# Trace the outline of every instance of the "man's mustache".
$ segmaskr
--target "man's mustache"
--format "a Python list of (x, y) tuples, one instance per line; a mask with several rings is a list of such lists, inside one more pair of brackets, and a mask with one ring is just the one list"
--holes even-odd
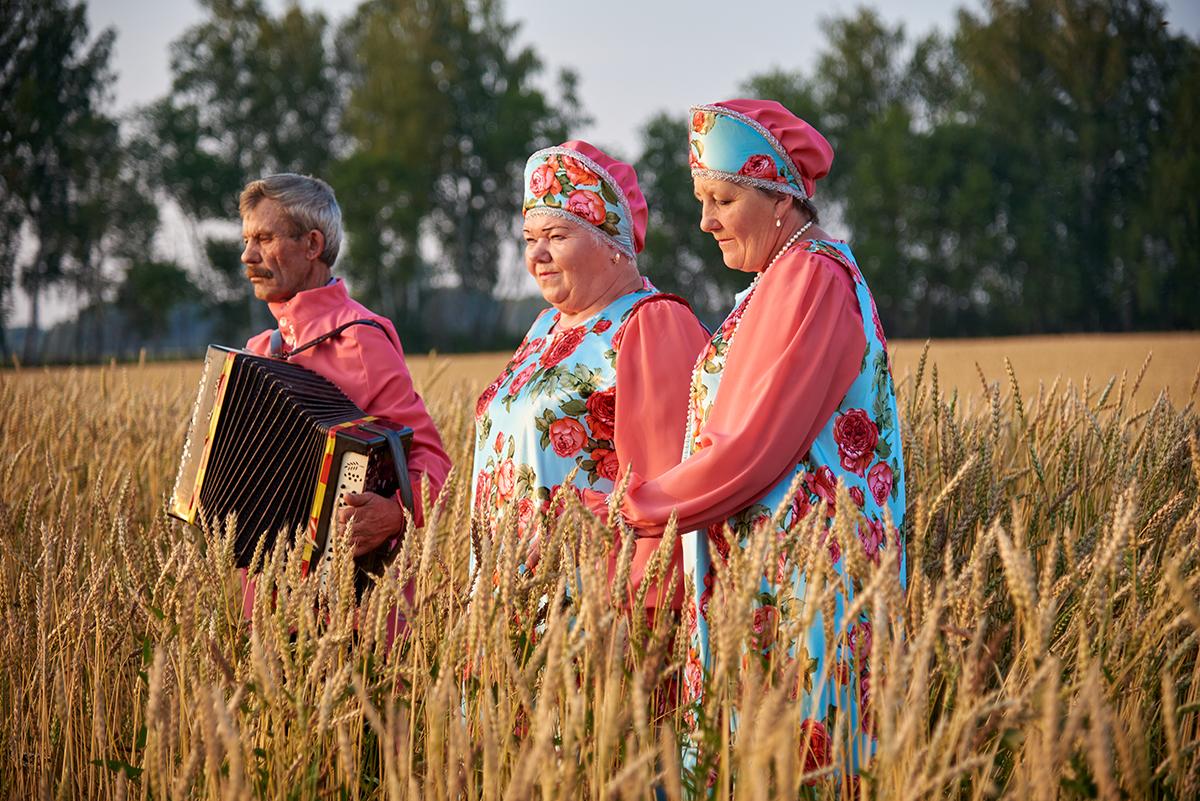
[(268, 279), (273, 277), (273, 272), (269, 270), (246, 270), (246, 276), (248, 279), (257, 278), (266, 278)]

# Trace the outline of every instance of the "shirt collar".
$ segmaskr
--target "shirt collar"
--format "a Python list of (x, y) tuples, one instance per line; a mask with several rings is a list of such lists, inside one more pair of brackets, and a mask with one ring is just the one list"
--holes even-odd
[(269, 303), (268, 308), (286, 335), (298, 328), (303, 328), (305, 323), (341, 308), (348, 302), (349, 298), (343, 279), (332, 277), (327, 285), (299, 292), (287, 301)]

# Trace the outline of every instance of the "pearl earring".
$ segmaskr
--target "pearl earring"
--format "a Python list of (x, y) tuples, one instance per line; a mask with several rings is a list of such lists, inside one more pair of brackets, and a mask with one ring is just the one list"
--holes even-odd
[(780, 229), (781, 225), (781, 219), (776, 217), (775, 222), (775, 227)]

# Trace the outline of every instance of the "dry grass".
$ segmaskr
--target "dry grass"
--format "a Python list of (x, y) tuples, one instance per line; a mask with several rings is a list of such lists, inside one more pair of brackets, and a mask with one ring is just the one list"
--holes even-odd
[[(298, 579), (286, 551), (268, 555), (253, 629), (242, 624), (226, 543), (206, 540), (161, 515), (194, 391), (195, 364), (0, 374), (0, 426), (7, 446), (0, 458), (0, 797), (650, 798), (657, 784), (670, 799), (687, 793), (678, 768), (679, 712), (655, 722), (651, 700), (660, 676), (681, 658), (673, 631), (630, 620), (604, 592), (565, 593), (568, 580), (599, 588), (609, 533), (575, 506), (551, 524), (545, 560), (534, 578), (517, 578), (513, 565), (520, 555), (512, 529), (479, 544), (484, 575), (500, 576), (495, 589), (468, 603), (467, 481), (453, 477), (440, 512), (408, 540), (396, 564), (400, 577), (371, 591), (355, 619), (345, 550), (334, 553), (340, 577), (325, 593)], [(1119, 366), (1130, 374), (1109, 384), (1091, 340), (1059, 371), (1090, 370), (1091, 381), (1061, 379), (1014, 361), (1015, 373), (975, 355), (948, 395), (948, 344), (934, 343), (938, 372), (901, 342), (896, 353), (909, 482), (909, 591), (861, 555), (847, 519), (834, 523), (844, 551), (868, 589), (856, 598), (873, 617), (873, 714), (881, 737), (860, 789), (869, 798), (1195, 798), (1200, 792), (1200, 427), (1195, 407), (1196, 338), (1180, 337), (1182, 370), (1154, 379), (1163, 344), (1137, 387), (1144, 349)], [(697, 737), (715, 764), (718, 794), (744, 798), (834, 798), (842, 788), (828, 772), (806, 773), (798, 735), (805, 712), (788, 700), (795, 668), (780, 659), (746, 660), (748, 589), (780, 548), (801, 562), (814, 556), (812, 530), (779, 543), (763, 532), (716, 588), (715, 663)], [(457, 464), (469, 464), (474, 389), (494, 373), (482, 356), (469, 374), (452, 376), (414, 358), (414, 369)], [(387, 653), (382, 620), (409, 576), (417, 581), (411, 635)], [(833, 596), (812, 559), (812, 595), (780, 619), (781, 638)], [(736, 735), (719, 723), (736, 708), (740, 717)], [(543, 598), (552, 612), (533, 624)], [(839, 730), (834, 754), (849, 745)]]

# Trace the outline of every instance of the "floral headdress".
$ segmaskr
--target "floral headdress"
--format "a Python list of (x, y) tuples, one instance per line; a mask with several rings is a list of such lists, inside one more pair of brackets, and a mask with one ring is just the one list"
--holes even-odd
[(816, 180), (827, 174), (833, 157), (832, 149), (820, 133), (775, 101), (733, 100), (721, 104), (692, 106), (689, 136), (689, 161), (693, 176), (718, 179), (788, 194), (804, 200), (812, 197)]
[(537, 151), (528, 160), (525, 169), (523, 215), (550, 214), (578, 223), (624, 254), (632, 261), (636, 261), (636, 252), (641, 249), (641, 240), (633, 211), (620, 182), (596, 160), (574, 148), (558, 146)]

